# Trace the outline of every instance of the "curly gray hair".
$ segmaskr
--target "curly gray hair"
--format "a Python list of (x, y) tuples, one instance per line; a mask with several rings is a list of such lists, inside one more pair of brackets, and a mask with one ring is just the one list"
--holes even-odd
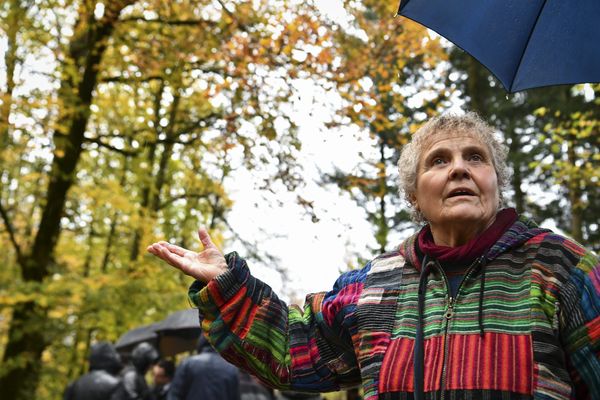
[(417, 130), (412, 137), (411, 141), (403, 147), (398, 163), (399, 173), (399, 184), (400, 192), (411, 207), (412, 218), (417, 222), (421, 222), (425, 220), (423, 216), (415, 207), (413, 203), (416, 189), (419, 163), (422, 153), (435, 135), (453, 135), (459, 133), (468, 133), (479, 139), (490, 151), (498, 181), (499, 201), (498, 208), (502, 207), (504, 203), (503, 192), (509, 182), (511, 174), (506, 162), (508, 150), (494, 135), (494, 129), (477, 114), (473, 112), (469, 112), (463, 115), (448, 114), (434, 117)]

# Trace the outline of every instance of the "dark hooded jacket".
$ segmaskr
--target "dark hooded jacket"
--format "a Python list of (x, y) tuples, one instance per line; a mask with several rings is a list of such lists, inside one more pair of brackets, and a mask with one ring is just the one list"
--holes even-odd
[(123, 384), (117, 395), (115, 400), (149, 400), (153, 399), (152, 393), (145, 379), (145, 375), (149, 368), (159, 359), (159, 355), (156, 349), (151, 345), (144, 342), (135, 347), (131, 354), (131, 363), (124, 369), (122, 374)]
[(122, 366), (120, 357), (113, 345), (107, 342), (100, 342), (92, 346), (89, 358), (89, 364), (90, 372), (82, 376), (68, 386), (63, 396), (64, 400), (107, 400), (112, 399), (121, 384), (121, 380), (118, 376), (120, 370)]
[(168, 400), (199, 400), (208, 399), (231, 400), (240, 400), (238, 369), (226, 361), (217, 353), (212, 348), (203, 337), (199, 340), (198, 349), (198, 354), (190, 357), (186, 359), (178, 366), (167, 397)]

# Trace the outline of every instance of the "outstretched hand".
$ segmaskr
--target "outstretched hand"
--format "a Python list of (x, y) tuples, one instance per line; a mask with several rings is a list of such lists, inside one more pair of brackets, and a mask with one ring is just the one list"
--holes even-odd
[(226, 271), (227, 267), (226, 261), (222, 253), (212, 241), (206, 229), (200, 227), (198, 234), (200, 240), (205, 249), (198, 253), (163, 241), (154, 243), (146, 248), (148, 252), (162, 259), (172, 266), (180, 270), (187, 275), (191, 276), (205, 283)]

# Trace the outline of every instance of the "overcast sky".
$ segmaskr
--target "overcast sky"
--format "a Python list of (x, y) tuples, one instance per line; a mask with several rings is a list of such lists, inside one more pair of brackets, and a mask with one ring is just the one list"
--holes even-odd
[[(307, 83), (301, 90), (300, 101), (295, 108), (297, 120), (302, 122), (299, 133), (302, 143), (300, 157), (305, 183), (293, 192), (286, 191), (278, 185), (271, 187), (276, 192), (255, 189), (262, 184), (262, 179), (240, 168), (229, 182), (228, 188), (234, 201), (233, 209), (227, 216), (235, 231), (246, 240), (259, 242), (258, 246), (261, 251), (270, 253), (281, 260), (280, 266), (286, 270), (288, 279), (284, 286), (280, 275), (273, 270), (272, 266), (255, 263), (250, 265), (254, 274), (268, 283), (285, 297), (289, 294), (301, 295), (318, 290), (329, 290), (341, 270), (345, 270), (352, 251), (367, 256), (367, 245), (375, 246), (372, 232), (365, 215), (348, 196), (340, 193), (336, 188), (319, 186), (319, 171), (331, 171), (334, 165), (349, 171), (357, 163), (359, 151), (368, 152), (376, 149), (373, 145), (357, 139), (356, 131), (350, 127), (339, 130), (327, 130), (323, 123), (328, 111), (313, 103), (322, 90)], [(297, 203), (298, 196), (312, 203), (314, 209), (308, 210)], [(231, 248), (224, 249), (242, 251), (234, 243), (230, 243)]]
[[(300, 98), (294, 108), (295, 119), (300, 122), (300, 136), (302, 143), (300, 159), (306, 184), (293, 193), (276, 189), (276, 194), (253, 189), (260, 184), (261, 179), (239, 170), (234, 184), (229, 187), (234, 203), (233, 209), (228, 217), (235, 231), (247, 240), (258, 239), (260, 249), (281, 259), (280, 266), (286, 270), (287, 281), (282, 283), (282, 278), (271, 266), (258, 263), (249, 264), (253, 274), (271, 285), (276, 292), (286, 299), (302, 300), (305, 294), (316, 291), (329, 290), (340, 273), (345, 270), (354, 253), (367, 258), (370, 253), (368, 248), (376, 248), (373, 232), (364, 212), (347, 195), (341, 194), (336, 188), (319, 185), (319, 171), (330, 172), (336, 166), (345, 171), (351, 171), (359, 158), (358, 152), (366, 154), (376, 151), (376, 146), (352, 127), (348, 127), (337, 130), (329, 130), (323, 124), (331, 110), (319, 102), (326, 97), (331, 102), (331, 94), (326, 95), (321, 88), (306, 82), (299, 88)], [(340, 22), (347, 18), (340, 2), (336, 0), (315, 0), (324, 13)], [(296, 203), (297, 195), (312, 203), (316, 220)], [(231, 242), (226, 250), (239, 250), (239, 243)]]

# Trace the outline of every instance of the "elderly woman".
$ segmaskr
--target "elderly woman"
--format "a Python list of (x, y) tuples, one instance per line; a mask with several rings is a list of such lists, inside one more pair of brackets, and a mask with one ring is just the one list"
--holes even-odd
[(547, 399), (600, 398), (600, 267), (598, 257), (573, 241), (539, 227), (510, 208), (503, 208), (502, 189), (508, 178), (504, 149), (493, 136), (493, 129), (473, 113), (460, 116), (442, 116), (427, 122), (404, 148), (399, 163), (402, 188), (418, 219), (426, 225), (392, 252), (377, 257), (361, 269), (342, 274), (330, 292), (307, 295), (304, 310), (286, 306), (268, 286), (251, 275), (245, 261), (234, 252), (223, 257), (204, 229), (198, 232), (205, 251), (197, 253), (161, 241), (148, 247), (148, 251), (196, 279), (188, 294), (204, 315), (202, 327), (211, 344), (228, 360), (248, 370), (273, 387), (306, 391), (331, 391), (361, 384), (365, 399)]

